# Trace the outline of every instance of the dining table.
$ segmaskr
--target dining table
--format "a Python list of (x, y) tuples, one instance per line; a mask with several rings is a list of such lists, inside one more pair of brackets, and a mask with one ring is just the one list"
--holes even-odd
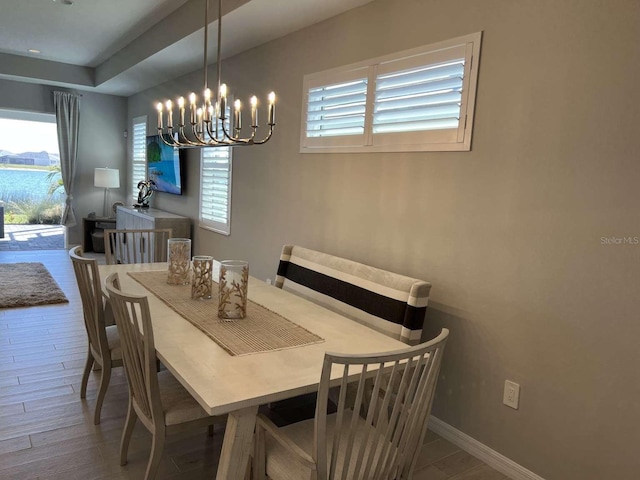
[[(152, 321), (157, 356), (163, 364), (210, 415), (228, 415), (216, 478), (220, 480), (241, 480), (245, 478), (252, 445), (258, 406), (317, 391), (325, 353), (372, 354), (407, 348), (405, 344), (300, 296), (273, 286), (250, 276), (248, 286), (248, 299), (260, 308), (277, 315), (315, 336), (316, 340), (304, 345), (246, 354), (232, 354), (168, 304), (162, 294), (158, 295), (134, 277), (144, 272), (167, 272), (167, 263), (100, 265), (99, 270), (102, 282), (112, 273), (117, 273), (122, 291), (147, 297)], [(191, 300), (189, 288), (183, 287), (184, 303), (199, 302), (198, 308), (209, 316), (207, 302), (211, 304), (210, 318), (212, 322), (218, 322), (215, 300)], [(214, 280), (219, 269), (219, 262), (214, 262)], [(336, 371), (333, 380), (337, 384), (342, 372)], [(217, 284), (213, 283), (213, 296), (217, 296)], [(236, 319), (231, 322), (243, 322), (247, 319)]]

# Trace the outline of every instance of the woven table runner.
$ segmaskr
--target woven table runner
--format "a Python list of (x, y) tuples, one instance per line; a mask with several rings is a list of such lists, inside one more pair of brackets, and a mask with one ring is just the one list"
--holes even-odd
[[(323, 339), (276, 313), (250, 300), (247, 304), (247, 316), (243, 319), (229, 321), (217, 318), (218, 305), (217, 294), (210, 300), (191, 300), (191, 285), (179, 286), (167, 284), (167, 271), (150, 271), (148, 272), (127, 272), (131, 277), (150, 291), (171, 308), (203, 332), (231, 355), (238, 356), (285, 349), (323, 342)], [(217, 292), (215, 285), (212, 292)]]

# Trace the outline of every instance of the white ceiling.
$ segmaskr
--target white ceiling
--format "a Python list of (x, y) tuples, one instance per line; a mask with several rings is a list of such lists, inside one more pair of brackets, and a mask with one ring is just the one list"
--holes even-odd
[[(203, 51), (204, 0), (72, 0), (72, 5), (65, 4), (68, 0), (3, 0), (0, 22), (0, 78), (66, 86), (73, 88), (127, 96), (202, 67)], [(367, 3), (373, 0), (223, 0), (222, 45), (223, 58), (267, 42)], [(210, 0), (209, 62), (215, 61), (217, 27), (217, 0)], [(40, 54), (28, 53), (29, 49), (41, 50)]]

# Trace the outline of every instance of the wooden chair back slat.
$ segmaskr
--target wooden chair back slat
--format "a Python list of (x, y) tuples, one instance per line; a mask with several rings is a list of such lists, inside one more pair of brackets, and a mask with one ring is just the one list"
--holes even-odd
[[(359, 378), (356, 396), (352, 410), (346, 448), (343, 461), (346, 465), (350, 464), (351, 456), (354, 444), (355, 436), (358, 429), (359, 414), (362, 404), (362, 400), (364, 395), (366, 375), (367, 365), (365, 364)], [(343, 480), (347, 479), (348, 469), (343, 469), (342, 472), (341, 479)], [(348, 371), (348, 367), (344, 370)]]
[[(369, 470), (375, 450), (376, 442), (376, 435), (374, 429), (366, 430), (365, 438), (363, 440), (363, 446), (358, 453), (355, 469), (355, 472), (360, 472), (359, 480), (368, 478)], [(378, 402), (380, 391), (380, 386), (383, 376), (383, 364), (378, 364), (379, 369), (376, 375), (370, 398), (371, 403), (365, 419), (367, 425), (377, 425), (379, 421), (376, 416), (380, 414)]]
[[(405, 429), (408, 410), (413, 402), (417, 385), (416, 376), (409, 373), (413, 370), (414, 373), (418, 371), (417, 366), (412, 366), (413, 358), (409, 358), (407, 363), (403, 369), (403, 374), (399, 391), (396, 395), (396, 399), (390, 421), (387, 430), (391, 436), (390, 440), (384, 444), (383, 461), (378, 463), (381, 478), (387, 477), (394, 466), (399, 445), (401, 440), (407, 433)], [(416, 360), (419, 362), (426, 357), (421, 356)]]

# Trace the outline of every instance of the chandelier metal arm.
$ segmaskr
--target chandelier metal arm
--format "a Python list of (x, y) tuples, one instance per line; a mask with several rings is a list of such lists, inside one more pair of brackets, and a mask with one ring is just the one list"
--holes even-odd
[(240, 129), (235, 129), (237, 136), (230, 135), (225, 126), (224, 121), (222, 123), (222, 129), (224, 137), (228, 141), (241, 143), (245, 145), (253, 144), (256, 132), (256, 128), (252, 127), (252, 133), (250, 137), (243, 139), (238, 136)]
[(200, 145), (196, 130), (195, 125), (192, 125), (192, 129), (194, 136), (198, 141), (194, 142), (190, 140), (184, 132), (184, 125), (181, 124), (179, 127), (179, 135), (178, 139), (182, 138), (183, 139), (181, 143), (185, 143), (189, 146), (191, 147), (195, 147), (200, 146)]
[(254, 141), (253, 144), (256, 145), (260, 145), (265, 143), (270, 140), (271, 137), (273, 133), (273, 128), (275, 124), (274, 125), (270, 125), (268, 134), (267, 135), (263, 140), (259, 141)]

